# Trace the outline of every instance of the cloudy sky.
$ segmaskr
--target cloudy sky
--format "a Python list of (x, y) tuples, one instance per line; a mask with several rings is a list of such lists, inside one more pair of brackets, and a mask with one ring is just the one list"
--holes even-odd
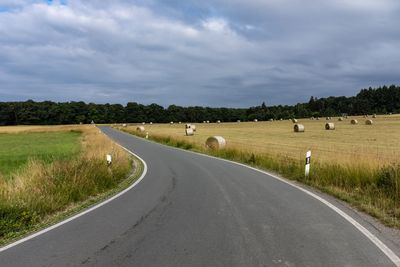
[(0, 101), (23, 100), (31, 99), (38, 100), (69, 101), (78, 100), (101, 103), (124, 103), (132, 101), (148, 104), (155, 102), (165, 106), (170, 104), (245, 107), (260, 104), (263, 100), (270, 104), (291, 104), (308, 100), (310, 96), (353, 95), (361, 88), (386, 84), (400, 84), (400, 1), (394, 0), (187, 0), (83, 0), (44, 1), (36, 0), (0, 0)]

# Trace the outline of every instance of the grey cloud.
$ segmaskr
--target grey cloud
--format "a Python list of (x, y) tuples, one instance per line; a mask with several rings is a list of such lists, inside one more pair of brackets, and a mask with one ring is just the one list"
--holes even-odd
[[(262, 1), (250, 0), (174, 1), (103, 1), (96, 0), (80, 1), (69, 0), (67, 6), (56, 4), (50, 5), (29, 1), (19, 1), (14, 12), (0, 12), (0, 95), (3, 100), (46, 99), (61, 101), (76, 100), (125, 103), (131, 101), (146, 103), (156, 102), (162, 104), (229, 106), (246, 106), (258, 104), (264, 100), (271, 104), (285, 104), (308, 100), (309, 96), (352, 95), (361, 88), (375, 85), (399, 83), (400, 77), (397, 66), (400, 62), (400, 35), (397, 28), (400, 20), (397, 15), (400, 5), (393, 1), (318, 1)], [(0, 1), (0, 6), (10, 5), (11, 1)]]

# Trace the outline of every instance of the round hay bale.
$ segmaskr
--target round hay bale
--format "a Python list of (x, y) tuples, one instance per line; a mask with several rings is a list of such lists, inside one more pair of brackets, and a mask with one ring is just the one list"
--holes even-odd
[(271, 122), (273, 122), (275, 120), (271, 118), (271, 119), (268, 120)]
[(186, 136), (193, 136), (194, 134), (194, 132), (192, 128), (186, 128), (185, 130)]
[(241, 121), (242, 120), (237, 120), (237, 123), (240, 123)]
[(292, 120), (292, 123), (297, 123), (298, 121), (298, 120), (294, 118), (290, 119)]
[(152, 122), (148, 123), (151, 125), (154, 123)]
[(122, 127), (127, 127), (127, 124), (123, 123), (125, 124), (122, 124)]
[(378, 115), (374, 114), (373, 113), (372, 118), (376, 118), (377, 116)]
[(142, 121), (142, 125), (145, 125), (147, 123), (143, 122)]
[(338, 121), (343, 121), (343, 119), (344, 118), (340, 117), (339, 116)]
[(282, 117), (281, 119), (280, 117), (280, 121), (283, 121)]
[(392, 113), (389, 113), (389, 115), (392, 115)]
[(351, 124), (355, 125), (358, 124), (358, 120), (354, 119), (352, 119), (351, 122)]
[(135, 129), (139, 132), (144, 132), (145, 130), (146, 129), (142, 126), (139, 126)]
[(335, 130), (335, 126), (334, 123), (326, 123), (325, 125), (325, 129), (328, 130)]
[(191, 124), (185, 124), (185, 129), (187, 129), (191, 128)]
[(217, 120), (217, 123), (220, 124), (222, 122), (219, 120)]
[(171, 121), (170, 124), (173, 125), (174, 123), (175, 122)]
[(206, 121), (203, 121), (203, 123), (206, 123)]
[(211, 121), (207, 120), (206, 123), (209, 124), (210, 122)]
[(196, 125), (191, 125), (191, 129), (195, 132), (196, 132)]
[(221, 149), (225, 147), (226, 145), (226, 141), (223, 137), (219, 136), (211, 136), (213, 137), (209, 137), (206, 141), (206, 147), (214, 150)]
[(258, 122), (258, 119), (254, 119), (254, 122)]
[(182, 124), (182, 122), (180, 121), (177, 123)]
[(294, 132), (304, 132), (305, 130), (305, 129), (304, 125), (300, 124), (295, 124), (294, 127)]
[(365, 123), (367, 125), (372, 125), (373, 123), (373, 121), (369, 119), (370, 120), (366, 120)]

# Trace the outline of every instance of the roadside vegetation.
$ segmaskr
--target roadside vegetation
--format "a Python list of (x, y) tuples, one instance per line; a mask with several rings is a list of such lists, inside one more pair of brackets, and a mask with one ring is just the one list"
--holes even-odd
[[(391, 116), (378, 116), (374, 121), (374, 125), (364, 125), (365, 118), (359, 117), (360, 125), (350, 125), (350, 118), (343, 121), (332, 119), (336, 126), (336, 131), (328, 131), (324, 130), (325, 119), (320, 121), (305, 119), (299, 120), (305, 127), (306, 131), (302, 133), (293, 133), (293, 123), (284, 121), (249, 123), (196, 124), (197, 130), (194, 136), (184, 136), (184, 124), (176, 124), (172, 125), (162, 124), (145, 125), (150, 139), (164, 144), (231, 160), (243, 163), (280, 174), (284, 177), (312, 186), (337, 197), (378, 218), (387, 225), (400, 228), (400, 160), (400, 117), (393, 115)], [(208, 150), (204, 144), (208, 136), (221, 135), (227, 140), (227, 148), (219, 150)], [(311, 171), (309, 178), (304, 175), (305, 154), (307, 150), (312, 150)], [(136, 131), (136, 126), (117, 127), (129, 133), (144, 137), (145, 133)]]
[[(127, 153), (104, 135), (96, 127), (87, 125), (79, 126), (25, 127), (0, 127), (0, 134), (0, 242), (17, 236), (42, 224), (52, 222), (53, 216), (62, 217), (65, 212), (69, 213), (83, 205), (87, 205), (94, 202), (93, 200), (103, 196), (121, 185), (132, 171), (132, 159)], [(111, 154), (113, 159), (112, 164), (108, 166), (105, 159), (106, 154)]]

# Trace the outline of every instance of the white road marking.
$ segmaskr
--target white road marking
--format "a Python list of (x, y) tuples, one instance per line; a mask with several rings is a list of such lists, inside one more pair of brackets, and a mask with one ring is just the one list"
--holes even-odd
[[(372, 242), (374, 244), (396, 265), (394, 266), (400, 267), (400, 258), (388, 247), (377, 237), (368, 230), (349, 215), (328, 201), (310, 191), (282, 178), (275, 175), (259, 169), (240, 163), (229, 160), (208, 155), (192, 151), (174, 147), (168, 146), (170, 148), (191, 153), (202, 156), (223, 161), (251, 169), (269, 176), (278, 180), (293, 187), (298, 189), (312, 197), (321, 202), (341, 216), (350, 223)], [(155, 144), (162, 146), (166, 146), (159, 143), (152, 141), (139, 138), (142, 140)], [(134, 136), (138, 139), (139, 137)], [(129, 135), (131, 134), (125, 133)]]
[(103, 206), (121, 196), (133, 188), (140, 183), (145, 176), (147, 172), (147, 165), (145, 161), (140, 157), (131, 151), (124, 147), (116, 143), (118, 145), (126, 151), (131, 154), (137, 157), (143, 164), (143, 172), (141, 176), (130, 186), (124, 190), (115, 195), (108, 199), (86, 210), (58, 223), (28, 236), (10, 244), (0, 248), (0, 252), (2, 252), (34, 238), (50, 231), (61, 226), (78, 218)]
[[(198, 155), (231, 163), (254, 170), (274, 178), (282, 182), (300, 190), (324, 204), (341, 216), (350, 223), (372, 242), (398, 267), (400, 267), (400, 258), (378, 238), (359, 223), (349, 215), (328, 201), (317, 195), (293, 183), (282, 178), (262, 170), (240, 163), (208, 155), (195, 152), (173, 147), (170, 148)], [(114, 200), (127, 192), (137, 185), (145, 176), (147, 172), (147, 164), (142, 158), (126, 148), (120, 145), (125, 150), (135, 156), (142, 161), (144, 168), (142, 175), (136, 182), (126, 189), (114, 196), (94, 206), (93, 207), (63, 221), (15, 242), (4, 247), (0, 248), (0, 253), (10, 248), (18, 245), (29, 240), (52, 230), (58, 227), (84, 215)], [(161, 144), (136, 137), (139, 139), (162, 146)], [(133, 136), (129, 134), (125, 133), (128, 135)]]

